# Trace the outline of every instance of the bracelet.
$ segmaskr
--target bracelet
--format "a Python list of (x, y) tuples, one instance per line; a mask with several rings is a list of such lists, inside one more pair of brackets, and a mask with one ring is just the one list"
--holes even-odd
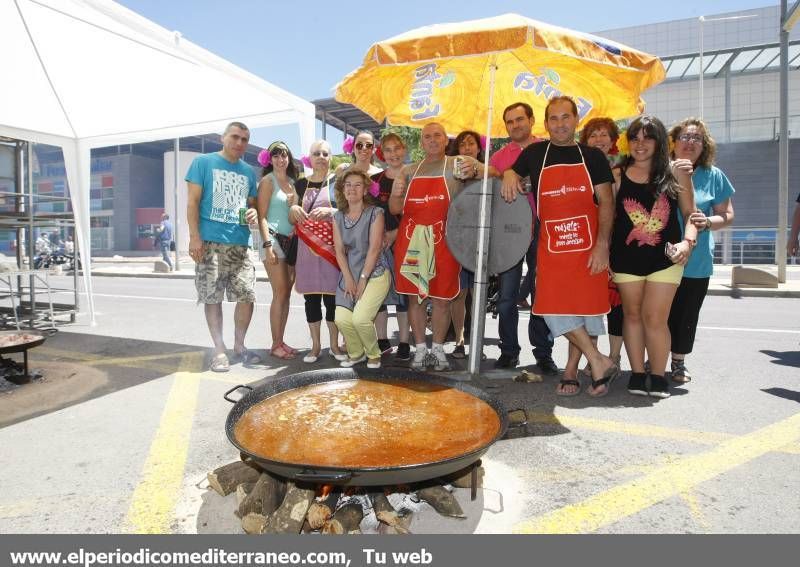
[(694, 239), (684, 238), (683, 240), (689, 243), (691, 248), (693, 248), (697, 245), (697, 241)]
[(707, 230), (711, 230), (712, 228), (712, 223), (710, 217), (706, 217), (706, 224), (705, 229)]
[(262, 247), (263, 248), (268, 248), (272, 246), (272, 242), (271, 240), (267, 240), (263, 242)]
[(361, 279), (368, 279), (368, 276), (366, 274), (362, 273), (360, 276)]

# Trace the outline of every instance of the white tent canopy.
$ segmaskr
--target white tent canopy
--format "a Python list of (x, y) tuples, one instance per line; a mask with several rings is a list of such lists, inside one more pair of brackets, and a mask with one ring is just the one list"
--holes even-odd
[(0, 135), (62, 147), (81, 254), (90, 315), (94, 319), (90, 264), (89, 216), (90, 152), (92, 148), (173, 138), (222, 131), (229, 121), (240, 120), (251, 128), (298, 123), (302, 148), (309, 146), (314, 136), (314, 105), (247, 72), (110, 0), (0, 0), (0, 36), (9, 50), (3, 60), (4, 87), (0, 91)]

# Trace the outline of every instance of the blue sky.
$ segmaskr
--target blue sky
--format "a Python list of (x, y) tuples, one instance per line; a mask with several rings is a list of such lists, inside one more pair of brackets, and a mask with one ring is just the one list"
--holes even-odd
[[(359, 66), (369, 46), (375, 42), (421, 26), (444, 22), (474, 19), (513, 12), (554, 24), (586, 32), (755, 8), (779, 3), (760, 0), (695, 0), (691, 2), (658, 1), (652, 2), (619, 0), (608, 2), (577, 0), (568, 3), (513, 0), (461, 0), (457, 2), (441, 2), (412, 0), (341, 2), (250, 0), (117, 0), (121, 4), (168, 29), (180, 31), (184, 37), (272, 83), (308, 100), (332, 96), (335, 84), (349, 72)], [(254, 142), (264, 145), (277, 137), (285, 139), (298, 153), (296, 128), (279, 128), (253, 132)], [(335, 148), (342, 136), (329, 136)]]

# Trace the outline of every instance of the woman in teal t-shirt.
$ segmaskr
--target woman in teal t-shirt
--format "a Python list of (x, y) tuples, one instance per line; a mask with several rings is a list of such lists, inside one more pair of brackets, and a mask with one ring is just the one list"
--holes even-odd
[(271, 355), (281, 359), (289, 359), (296, 357), (297, 351), (284, 342), (285, 329), (288, 318), (291, 290), (294, 284), (294, 263), (290, 248), (293, 227), (289, 220), (289, 210), (298, 200), (294, 185), (298, 172), (289, 148), (284, 142), (276, 141), (259, 155), (259, 161), (264, 165), (263, 176), (258, 188), (257, 206), (259, 217), (259, 227), (262, 243), (261, 257), (268, 275), (273, 294), (270, 310), (270, 327), (272, 339)]
[(671, 378), (678, 383), (686, 383), (693, 379), (685, 364), (685, 357), (692, 352), (701, 308), (706, 295), (713, 270), (714, 241), (712, 231), (723, 229), (733, 223), (734, 211), (731, 198), (735, 190), (723, 172), (713, 165), (716, 152), (716, 145), (703, 121), (695, 118), (689, 118), (675, 125), (669, 133), (674, 145), (674, 158), (688, 158), (694, 165), (693, 181), (697, 211), (690, 216), (690, 220), (698, 229), (697, 244), (684, 271), (682, 280), (674, 299), (669, 318), (672, 345)]

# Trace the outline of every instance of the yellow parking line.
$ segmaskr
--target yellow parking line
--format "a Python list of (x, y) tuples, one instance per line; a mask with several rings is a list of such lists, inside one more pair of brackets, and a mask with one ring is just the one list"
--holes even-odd
[(142, 472), (141, 480), (134, 492), (128, 514), (128, 520), (132, 533), (169, 533), (176, 505), (181, 491), (190, 435), (199, 391), (199, 378), (197, 374), (202, 368), (203, 356), (187, 354), (182, 356), (181, 363), (166, 401), (161, 420)]
[[(650, 438), (661, 438), (707, 445), (716, 445), (723, 442), (736, 437), (725, 433), (699, 431), (674, 427), (666, 427), (654, 425), (593, 419), (569, 415), (561, 415), (557, 416), (547, 413), (528, 413), (528, 419), (530, 423), (561, 425), (572, 428), (578, 428)], [(794, 444), (789, 444), (776, 450), (783, 453), (800, 454), (800, 445)]]
[(645, 476), (604, 491), (581, 502), (558, 509), (541, 516), (519, 524), (515, 528), (516, 533), (590, 533), (637, 513), (670, 497), (687, 491), (698, 485), (765, 454), (800, 440), (800, 412), (789, 418), (746, 435), (724, 441), (718, 446), (704, 453), (681, 458), (672, 463), (659, 467)]

